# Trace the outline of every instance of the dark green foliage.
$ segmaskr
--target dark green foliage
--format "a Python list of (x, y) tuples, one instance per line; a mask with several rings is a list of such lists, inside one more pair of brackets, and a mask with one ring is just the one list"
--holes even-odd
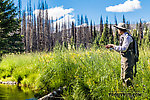
[(103, 32), (100, 40), (99, 43), (102, 44), (106, 45), (107, 44), (109, 40), (108, 33), (109, 28), (108, 27), (108, 17), (106, 17), (106, 23), (105, 23)]
[(21, 37), (19, 33), (17, 33), (17, 29), (19, 29), (20, 20), (15, 17), (18, 15), (16, 11), (17, 9), (14, 5), (13, 1), (11, 0), (1, 0), (0, 3), (1, 8), (0, 11), (0, 53), (16, 52), (18, 52), (22, 51), (22, 46), (23, 46), (21, 42), (22, 37)]
[(143, 34), (143, 27), (141, 19), (140, 18), (140, 22), (138, 28), (138, 42), (140, 46), (142, 44)]
[(127, 29), (130, 29), (130, 22), (128, 20), (126, 25), (127, 27)]
[(83, 15), (81, 15), (81, 26), (84, 22)]
[(77, 16), (78, 26), (81, 25), (80, 20), (80, 16), (79, 15)]
[(138, 37), (137, 30), (135, 28), (133, 31), (133, 37), (134, 37), (136, 41), (138, 41)]
[(126, 23), (124, 14), (123, 17), (123, 23)]
[(117, 19), (115, 15), (115, 25), (117, 25)]
[(109, 33), (108, 38), (109, 36), (109, 43), (112, 44), (114, 43), (113, 38), (113, 34), (112, 25), (110, 23)]
[[(114, 42), (115, 45), (118, 45), (119, 43), (119, 38), (117, 29), (115, 29)], [(115, 17), (115, 25), (118, 25), (116, 15)]]
[(88, 26), (88, 19), (86, 15), (85, 18), (85, 22)]
[(114, 39), (114, 44), (117, 45), (119, 44), (119, 40), (118, 31), (116, 29)]
[(22, 36), (19, 34), (15, 33), (11, 36), (9, 36), (8, 41), (8, 45), (7, 46), (9, 47), (6, 48), (6, 52), (14, 53), (23, 52), (24, 50), (23, 49)]
[(103, 20), (101, 15), (100, 22), (100, 36), (102, 36), (103, 28)]

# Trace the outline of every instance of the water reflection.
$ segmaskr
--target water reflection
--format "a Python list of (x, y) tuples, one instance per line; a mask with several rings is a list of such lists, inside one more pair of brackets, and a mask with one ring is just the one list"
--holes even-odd
[(29, 98), (34, 98), (34, 94), (32, 90), (28, 88), (16, 86), (17, 85), (6, 85), (0, 84), (0, 100), (34, 100)]

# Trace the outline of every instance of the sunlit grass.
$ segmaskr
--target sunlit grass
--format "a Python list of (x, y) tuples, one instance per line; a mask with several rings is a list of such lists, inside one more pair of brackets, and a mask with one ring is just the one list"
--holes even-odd
[[(137, 64), (137, 71), (138, 69), (137, 77), (135, 77), (133, 82), (134, 84), (134, 89), (130, 88), (123, 87), (120, 78), (121, 67), (120, 61), (120, 57), (119, 53), (105, 49), (101, 48), (101, 49), (78, 50), (65, 50), (61, 51), (59, 50), (54, 52), (44, 53), (37, 53), (21, 54), (15, 55), (13, 54), (4, 56), (2, 61), (0, 64), (0, 78), (4, 80), (5, 79), (10, 79), (11, 76), (15, 81), (17, 81), (26, 86), (34, 87), (35, 89), (39, 89), (49, 91), (56, 89), (61, 86), (68, 86), (68, 90), (64, 92), (63, 97), (67, 99), (70, 98), (77, 100), (85, 99), (89, 100), (94, 99), (107, 99), (109, 98), (114, 99), (121, 98), (126, 99), (138, 98), (145, 99), (150, 97), (150, 77), (149, 79), (150, 73), (150, 53), (148, 48), (144, 49), (145, 50), (140, 49), (140, 60)], [(139, 92), (143, 95), (139, 96), (137, 95), (132, 97), (130, 96), (126, 96), (122, 97), (118, 95), (109, 95), (109, 93), (127, 93)]]

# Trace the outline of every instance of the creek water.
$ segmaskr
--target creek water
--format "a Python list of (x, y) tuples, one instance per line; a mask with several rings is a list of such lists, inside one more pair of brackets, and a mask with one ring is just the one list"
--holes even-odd
[(0, 84), (0, 100), (38, 100), (34, 98), (34, 92), (30, 89), (25, 87), (21, 87), (14, 85), (10, 85)]

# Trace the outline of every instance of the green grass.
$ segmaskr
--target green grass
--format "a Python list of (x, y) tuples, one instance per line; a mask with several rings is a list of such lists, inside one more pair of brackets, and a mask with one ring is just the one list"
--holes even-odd
[[(77, 50), (79, 51), (72, 50), (68, 50), (58, 51), (47, 53), (37, 53), (21, 54), (17, 54), (5, 55), (0, 65), (0, 76), (1, 80), (7, 80), (9, 79), (17, 81), (26, 86), (33, 87), (31, 88), (42, 90), (38, 92), (51, 91), (61, 86), (68, 86), (67, 90), (63, 93), (63, 97), (67, 100), (69, 99), (82, 100), (108, 99), (148, 99), (150, 96), (150, 58), (150, 49), (146, 48), (147, 49), (140, 49), (140, 59), (137, 65), (137, 77), (135, 77), (133, 82), (135, 89), (123, 87), (120, 78), (121, 67), (120, 60), (120, 54), (114, 51), (110, 51), (106, 49), (101, 49)], [(135, 97), (133, 93), (134, 92), (143, 94), (140, 97), (137, 93)], [(119, 93), (125, 93), (125, 96), (120, 97)], [(109, 95), (110, 92), (110, 97)]]

